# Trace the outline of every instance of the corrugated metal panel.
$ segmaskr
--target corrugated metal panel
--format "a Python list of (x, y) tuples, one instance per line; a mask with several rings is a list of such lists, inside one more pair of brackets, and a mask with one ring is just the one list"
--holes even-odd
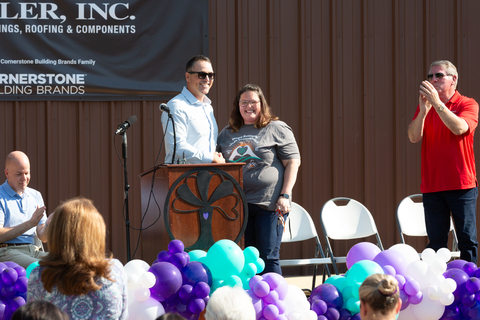
[[(318, 213), (328, 199), (339, 196), (351, 197), (365, 204), (373, 214), (386, 249), (399, 242), (395, 218), (396, 206), (406, 195), (419, 193), (420, 175), (420, 144), (413, 145), (408, 141), (407, 129), (418, 102), (418, 87), (431, 61), (442, 58), (450, 59), (459, 69), (459, 91), (480, 101), (477, 57), (480, 41), (477, 13), (480, 9), (479, 1), (438, 1), (310, 0), (228, 1), (210, 0), (210, 54), (218, 77), (210, 94), (220, 130), (227, 124), (235, 94), (239, 87), (247, 83), (256, 83), (262, 87), (274, 112), (293, 128), (302, 153), (302, 163), (293, 199), (310, 212), (322, 237)], [(116, 126), (134, 113), (139, 120), (128, 132), (128, 158), (130, 213), (131, 226), (139, 229), (141, 221), (140, 181), (137, 175), (154, 166), (162, 141), (159, 102), (83, 102), (0, 102), (0, 160), (11, 150), (19, 149), (28, 153), (32, 163), (32, 186), (43, 193), (49, 212), (61, 201), (80, 194), (92, 198), (104, 216), (108, 226), (108, 246), (121, 261), (126, 262), (125, 222), (122, 216), (123, 198), (123, 171), (114, 147), (121, 153), (121, 138), (113, 136)], [(313, 251), (314, 243), (283, 245), (282, 254), (284, 258), (306, 255)], [(334, 243), (334, 250), (343, 256), (355, 242)], [(427, 241), (409, 238), (408, 242), (421, 252)], [(141, 236), (138, 231), (131, 231), (132, 254)], [(310, 268), (291, 268), (286, 273), (309, 273)], [(475, 152), (480, 155), (480, 141), (475, 139)], [(159, 157), (159, 163), (163, 162), (164, 152)], [(138, 252), (135, 258), (143, 258)]]

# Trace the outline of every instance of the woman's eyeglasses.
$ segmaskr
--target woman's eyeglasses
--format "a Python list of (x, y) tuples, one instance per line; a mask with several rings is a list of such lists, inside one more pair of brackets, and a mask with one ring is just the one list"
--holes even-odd
[(446, 76), (452, 76), (452, 74), (446, 74), (438, 72), (439, 73), (432, 74), (428, 74), (427, 77), (428, 80), (432, 80), (435, 75), (436, 79), (441, 79)]
[(254, 106), (258, 105), (261, 102), (259, 101), (240, 101), (239, 103), (241, 107), (248, 107), (249, 105)]
[(199, 79), (204, 79), (208, 76), (212, 81), (215, 77), (215, 73), (198, 72), (191, 71), (187, 73), (192, 74), (197, 74)]

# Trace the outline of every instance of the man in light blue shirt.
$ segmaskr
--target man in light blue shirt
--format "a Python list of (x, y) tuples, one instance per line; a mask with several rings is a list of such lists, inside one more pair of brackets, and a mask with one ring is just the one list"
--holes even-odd
[[(173, 159), (173, 163), (179, 163), (184, 160), (189, 164), (200, 163), (226, 163), (221, 153), (216, 152), (216, 142), (218, 134), (218, 129), (211, 104), (211, 100), (206, 96), (213, 84), (215, 76), (210, 59), (206, 56), (198, 55), (189, 60), (186, 66), (186, 71), (185, 75), (187, 84), (183, 89), (181, 93), (169, 101), (167, 105), (175, 123), (176, 142), (175, 159)], [(172, 163), (175, 141), (172, 122), (167, 124), (169, 120), (167, 112), (163, 112), (161, 119), (165, 136), (165, 148), (166, 152), (165, 163)]]
[(46, 208), (40, 192), (27, 187), (30, 180), (30, 165), (28, 157), (23, 152), (17, 151), (13, 151), (7, 157), (5, 163), (5, 174), (7, 179), (4, 184), (0, 185), (0, 262), (8, 261), (12, 261), (26, 268), (32, 263), (38, 260), (47, 254), (39, 251), (40, 248), (34, 245), (36, 236), (42, 241), (46, 243), (46, 226), (50, 220), (51, 216), (47, 219), (44, 212)]

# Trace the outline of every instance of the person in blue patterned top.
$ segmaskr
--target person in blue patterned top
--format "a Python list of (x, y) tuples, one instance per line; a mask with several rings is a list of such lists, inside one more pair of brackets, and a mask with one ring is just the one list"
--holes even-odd
[(40, 300), (46, 300), (54, 304), (67, 314), (72, 319), (128, 319), (127, 304), (127, 278), (122, 264), (111, 256), (105, 257), (105, 244), (106, 228), (104, 220), (93, 204), (91, 200), (80, 197), (65, 201), (55, 211), (47, 232), (47, 237), (49, 245), (49, 253), (30, 274), (28, 286), (27, 301)]

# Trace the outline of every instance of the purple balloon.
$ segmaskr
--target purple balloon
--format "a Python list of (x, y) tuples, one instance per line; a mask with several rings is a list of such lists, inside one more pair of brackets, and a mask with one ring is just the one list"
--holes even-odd
[(476, 298), (475, 294), (472, 293), (467, 291), (462, 295), (461, 300), (462, 304), (466, 307), (469, 308), (473, 307), (476, 303)]
[(377, 254), (373, 260), (382, 267), (388, 266), (392, 266), (395, 270), (397, 274), (404, 275), (407, 271), (407, 263), (403, 255), (399, 252), (395, 250), (385, 250)]
[(280, 300), (284, 300), (285, 299), (288, 292), (288, 284), (284, 278), (280, 275), (276, 273), (267, 273), (262, 276), (265, 282), (266, 281), (269, 285), (271, 290), (275, 290), (278, 294), (278, 296)]
[(402, 310), (406, 309), (410, 304), (409, 298), (408, 294), (405, 293), (403, 289), (401, 289), (400, 292), (400, 299), (402, 300), (402, 304), (401, 309)]
[(179, 289), (178, 294), (180, 298), (183, 302), (187, 303), (195, 297), (195, 295), (193, 291), (193, 287), (192, 286), (187, 284), (188, 285), (184, 285)]
[(467, 261), (460, 259), (456, 259), (458, 260), (453, 260), (448, 263), (447, 266), (447, 270), (455, 268), (458, 269), (462, 269), (463, 267), (467, 262)]
[(210, 287), (207, 283), (203, 282), (198, 282), (194, 287), (194, 292), (195, 296), (202, 299), (206, 297), (210, 294)]
[(14, 268), (10, 268), (10, 267), (4, 270), (1, 275), (2, 282), (8, 285), (12, 285), (16, 282), (18, 278), (18, 274), (16, 270)]
[(179, 269), (172, 264), (167, 262), (158, 262), (150, 267), (148, 271), (152, 272), (156, 277), (156, 282), (154, 286), (149, 291), (154, 292), (160, 296), (164, 300), (160, 300), (162, 301), (166, 300), (170, 298), (177, 293), (182, 285), (182, 275)]
[(10, 285), (5, 285), (1, 288), (0, 293), (0, 295), (5, 299), (10, 299), (14, 297), (17, 291), (15, 290), (14, 286)]
[(350, 320), (361, 320), (360, 313), (357, 313), (353, 315), (352, 316)]
[(339, 320), (350, 320), (350, 319), (352, 315), (350, 311), (347, 309), (343, 308), (339, 310), (340, 317)]
[(271, 290), (264, 298), (263, 296), (263, 301), (268, 304), (274, 304), (276, 305), (279, 300), (279, 296), (277, 292), (273, 290)]
[(176, 253), (172, 255), (171, 254), (170, 260), (169, 262), (173, 264), (180, 270), (185, 267), (190, 260), (189, 257), (188, 253), (184, 252), (180, 253)]
[(26, 304), (25, 298), (18, 296), (14, 298), (13, 298), (10, 304), (10, 310), (12, 313), (16, 311), (17, 309)]
[(185, 267), (181, 269), (183, 284), (189, 284), (193, 286), (200, 282), (204, 282), (211, 286), (212, 286), (212, 275), (209, 268), (203, 263), (196, 261), (187, 263)]
[(188, 303), (188, 310), (193, 313), (196, 314), (200, 314), (205, 308), (205, 302), (204, 300), (199, 298), (195, 298)]
[(453, 279), (456, 283), (457, 287), (453, 293), (456, 301), (457, 300), (458, 301), (466, 289), (466, 283), (469, 278), (467, 273), (461, 269), (455, 268), (451, 268), (446, 271), (443, 275), (445, 278), (449, 278)]
[(389, 265), (387, 265), (382, 267), (383, 270), (386, 275), (390, 275), (394, 277), (396, 276), (396, 272), (395, 268)]
[(26, 277), (26, 272), (25, 268), (21, 267), (23, 266), (17, 266), (19, 267), (14, 267), (14, 268), (16, 271), (18, 275), (18, 277)]
[(379, 247), (372, 243), (368, 242), (361, 242), (356, 244), (351, 248), (347, 254), (346, 261), (349, 270), (356, 262), (363, 260), (372, 260), (382, 251)]
[(480, 279), (473, 277), (472, 277), (467, 280), (466, 285), (467, 290), (472, 293), (476, 293), (476, 292), (480, 291)]
[(402, 289), (403, 289), (406, 282), (406, 280), (404, 276), (400, 275), (397, 274), (395, 277), (398, 282), (399, 288)]
[(328, 307), (326, 303), (322, 300), (319, 299), (312, 303), (311, 310), (313, 310), (317, 315), (318, 316), (324, 315), (328, 309)]
[(328, 308), (328, 309), (325, 314), (326, 318), (332, 320), (338, 320), (340, 318), (340, 314), (338, 310), (335, 308)]
[(420, 303), (423, 299), (423, 295), (422, 291), (418, 291), (416, 295), (409, 296), (409, 300), (410, 304), (411, 304), (415, 305)]
[(322, 300), (326, 302), (328, 307), (341, 308), (343, 304), (342, 294), (338, 291), (336, 287), (328, 283), (324, 283), (316, 287), (312, 292), (310, 296), (311, 301), (318, 299)]
[(170, 252), (166, 251), (162, 251), (158, 253), (157, 257), (157, 261), (160, 262), (170, 262), (171, 255)]
[(263, 310), (263, 316), (268, 320), (272, 320), (276, 319), (279, 315), (279, 311), (278, 309), (275, 305), (269, 304), (270, 305), (266, 305)]
[(9, 268), (14, 268), (19, 266), (18, 264), (12, 261), (4, 261), (6, 262), (2, 262)]
[(317, 317), (317, 320), (330, 320), (328, 318), (323, 315), (321, 315)]
[(28, 278), (27, 278), (24, 276), (18, 278), (14, 285), (15, 290), (16, 290), (21, 293), (25, 293), (27, 292), (28, 284)]
[(413, 281), (409, 281), (405, 283), (404, 288), (405, 293), (409, 295), (410, 296), (416, 295), (419, 291), (420, 290), (420, 286), (418, 282), (414, 280)]
[(460, 308), (456, 305), (455, 301), (454, 303), (448, 306), (445, 306), (445, 310), (444, 313), (440, 319), (443, 320), (462, 320), (462, 315), (461, 317)]
[(468, 277), (474, 277), (477, 269), (479, 269), (478, 268), (475, 263), (471, 262), (469, 262), (465, 264), (462, 269), (464, 271), (470, 276)]
[(270, 287), (267, 282), (263, 281), (258, 281), (254, 286), (253, 291), (255, 294), (257, 296), (261, 298), (265, 297), (270, 291)]
[(180, 253), (184, 252), (184, 245), (182, 241), (177, 239), (176, 240), (172, 240), (168, 245), (168, 250), (172, 255), (176, 253)]

